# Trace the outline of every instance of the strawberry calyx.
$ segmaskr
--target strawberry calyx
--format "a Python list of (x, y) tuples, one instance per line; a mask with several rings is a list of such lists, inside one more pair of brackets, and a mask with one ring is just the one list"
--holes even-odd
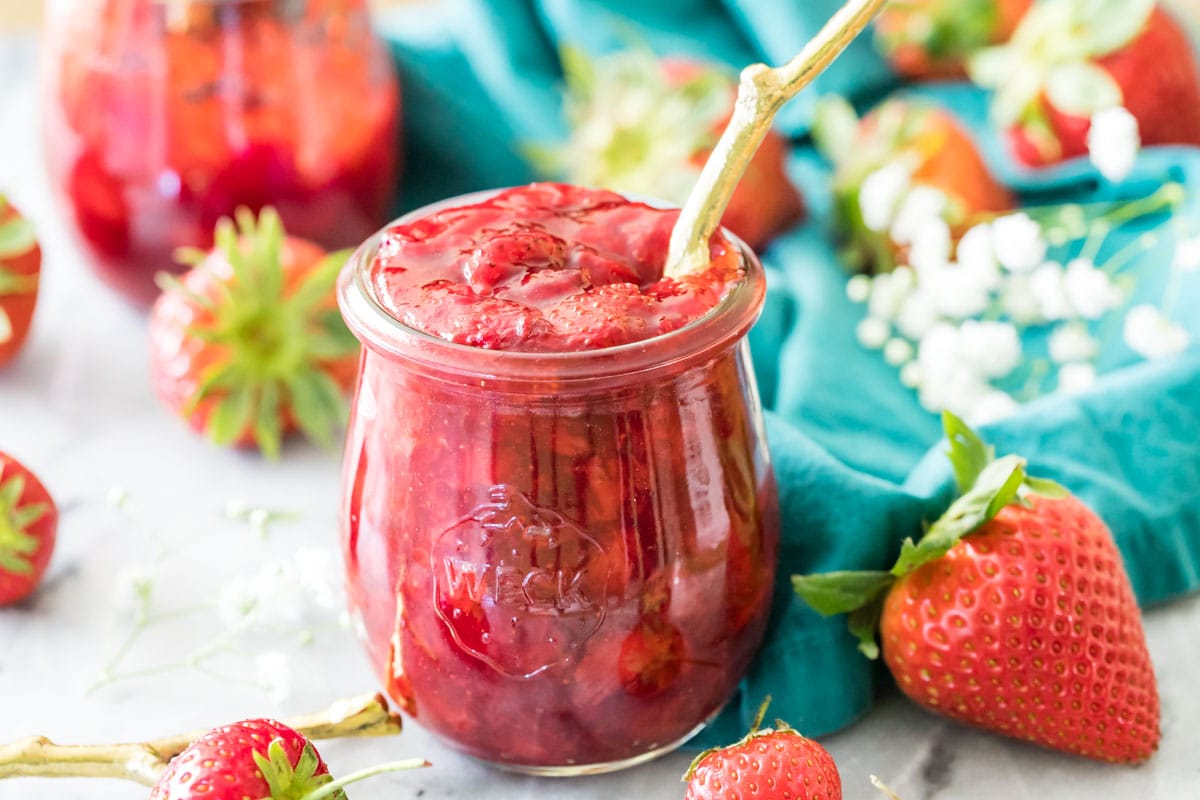
[(349, 251), (330, 253), (291, 287), (284, 273), (285, 232), (277, 212), (265, 207), (256, 221), (249, 209), (241, 208), (235, 222), (223, 217), (216, 227), (213, 254), (183, 248), (176, 257), (198, 269), (213, 270), (214, 258), (227, 263), (231, 275), (213, 273), (216, 297), (202, 296), (171, 275), (159, 275), (159, 283), (165, 291), (182, 293), (190, 301), (208, 311), (207, 320), (192, 325), (187, 333), (211, 344), (224, 355), (206, 368), (184, 412), (192, 414), (203, 400), (217, 400), (206, 422), (206, 432), (216, 444), (225, 445), (242, 439), (248, 430), (264, 454), (274, 458), (280, 451), (285, 418), (292, 419), (308, 438), (324, 446), (332, 446), (346, 409), (340, 388), (323, 366), (357, 351), (358, 345), (335, 309), (327, 303)]
[(673, 79), (670, 67), (646, 47), (636, 47), (593, 59), (577, 48), (563, 47), (560, 53), (565, 82), (564, 111), (570, 131), (567, 141), (557, 146), (525, 148), (537, 170), (579, 185), (602, 187), (624, 192), (645, 194), (682, 204), (701, 170), (696, 157), (715, 145), (720, 124), (730, 111), (736, 87), (733, 78), (719, 67), (688, 62), (677, 71), (682, 79)]
[[(254, 752), (252, 756), (269, 789), (270, 795), (262, 800), (301, 800), (313, 794), (322, 787), (333, 782), (332, 776), (325, 774), (316, 774), (320, 766), (320, 760), (311, 742), (306, 743), (296, 764), (292, 765), (281, 738), (275, 738), (269, 743), (266, 754)], [(327, 796), (345, 800), (345, 794), (338, 791)]]
[(1047, 162), (1059, 158), (1063, 152), (1051, 125), (1043, 99), (1065, 114), (1086, 118), (1125, 102), (1120, 85), (1097, 61), (1129, 45), (1145, 28), (1156, 6), (1155, 0), (1048, 0), (1035, 4), (1024, 17), (1008, 43), (980, 50), (968, 61), (968, 73), (977, 84), (995, 90), (991, 110), (993, 119), (1003, 127), (1019, 127)]
[(741, 739), (733, 744), (708, 748), (697, 755), (690, 764), (688, 769), (682, 777), (680, 781), (687, 782), (691, 780), (702, 763), (706, 759), (711, 755), (726, 750), (731, 750), (739, 748), (757, 739), (778, 734), (794, 735), (803, 740), (805, 737), (785, 722), (776, 719), (774, 728), (761, 729), (761, 725), (766, 709), (770, 702), (768, 697), (761, 706), (749, 732)]
[(44, 502), (21, 505), (20, 501), (25, 491), (26, 483), (24, 476), (19, 474), (5, 480), (0, 473), (0, 569), (12, 575), (28, 575), (34, 572), (32, 558), (39, 548), (39, 540), (27, 531), (50, 511), (50, 505)]
[(859, 641), (859, 650), (874, 660), (879, 654), (875, 634), (886, 593), (897, 580), (942, 557), (962, 539), (980, 529), (1009, 504), (1029, 505), (1029, 493), (1050, 497), (1063, 497), (1067, 491), (1055, 482), (1026, 475), (1026, 460), (1016, 454), (995, 458), (994, 449), (988, 445), (958, 417), (947, 411), (943, 413), (943, 426), (949, 445), (947, 453), (953, 467), (959, 495), (938, 520), (931, 524), (919, 540), (905, 539), (895, 563), (888, 571), (843, 571), (793, 576), (793, 589), (808, 605), (824, 616), (847, 614), (850, 631)]
[(896, 25), (877, 25), (876, 39), (884, 53), (889, 55), (904, 47), (917, 47), (934, 62), (950, 60), (969, 54), (993, 42), (1000, 18), (997, 3), (993, 0), (954, 0), (933, 3), (910, 0), (891, 0), (885, 14), (893, 14), (903, 23)]

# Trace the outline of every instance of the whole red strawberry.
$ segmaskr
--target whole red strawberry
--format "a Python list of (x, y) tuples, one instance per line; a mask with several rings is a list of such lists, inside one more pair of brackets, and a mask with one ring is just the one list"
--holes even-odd
[[(679, 58), (660, 59), (646, 50), (627, 50), (592, 60), (578, 50), (566, 48), (562, 57), (567, 86), (565, 108), (572, 135), (560, 148), (529, 151), (535, 162), (547, 174), (564, 176), (571, 183), (657, 198), (683, 205), (705, 161), (731, 115), (736, 94), (736, 80), (722, 68), (705, 62)], [(757, 250), (804, 215), (803, 199), (786, 175), (787, 143), (777, 132), (770, 132), (757, 151), (722, 217), (722, 224)]]
[(1136, 600), (1111, 533), (1092, 511), (1057, 485), (1025, 476), (1023, 460), (1013, 455), (992, 461), (990, 451), (959, 419), (944, 415), (956, 475), (965, 492), (916, 544), (907, 539), (891, 572), (835, 573), (794, 578), (796, 591), (821, 613), (851, 612), (850, 623), (869, 654), (877, 652), (873, 636), (877, 619), (884, 659), (901, 689), (918, 703), (935, 712), (1000, 733), (1059, 750), (1117, 763), (1138, 763), (1150, 757), (1159, 741), (1159, 698)]
[(1029, 166), (1039, 166), (1086, 154), (1091, 117), (1097, 112), (1123, 105), (1137, 121), (1143, 145), (1173, 144), (1200, 145), (1200, 70), (1185, 31), (1152, 0), (1043, 0), (1026, 15), (1007, 45), (981, 51), (971, 62), (971, 75), (978, 83), (996, 90), (992, 108), (994, 119), (1007, 130), (1015, 157)]
[[(928, 103), (889, 98), (860, 120), (844, 99), (830, 95), (819, 104), (814, 133), (820, 150), (834, 164), (833, 186), (837, 224), (846, 246), (844, 255), (854, 269), (884, 272), (905, 261), (909, 243), (897, 241), (891, 226), (900, 211), (907, 193), (918, 187), (936, 190), (946, 199), (941, 216), (956, 237), (981, 220), (1014, 208), (1014, 195), (993, 176), (971, 137), (950, 111)], [(870, 179), (885, 169), (900, 172), (903, 184), (894, 198), (882, 200)], [(882, 213), (867, 213), (882, 202)]]
[(895, 69), (903, 76), (914, 79), (962, 77), (966, 74), (965, 61), (971, 55), (986, 46), (1006, 42), (1034, 0), (894, 0), (884, 7), (875, 20), (875, 37), (877, 44)]
[(58, 515), (55, 503), (43, 485), (33, 473), (9, 455), (0, 452), (0, 607), (16, 603), (32, 593), (41, 580), (48, 566), (55, 545)]
[(4, 195), (0, 193), (0, 367), (12, 360), (22, 346), (28, 334), (38, 295), (41, 266), (41, 252), (32, 227), (7, 200)]
[(266, 208), (257, 220), (247, 211), (239, 212), (237, 227), (228, 219), (217, 225), (214, 250), (181, 254), (194, 267), (179, 279), (162, 276), (164, 291), (150, 311), (150, 373), (156, 392), (168, 407), (218, 444), (256, 444), (270, 457), (278, 453), (284, 434), (297, 427), (317, 443), (331, 445), (343, 415), (344, 393), (354, 378), (359, 348), (337, 311), (334, 291), (337, 275), (347, 255), (344, 251), (332, 254), (305, 240), (286, 237), (275, 211)]
[[(255, 719), (240, 722), (214, 729), (196, 741), (171, 761), (151, 791), (150, 800), (261, 800), (299, 800), (333, 780), (326, 765), (308, 738), (287, 726), (271, 720)], [(344, 800), (345, 794), (339, 790), (330, 796)]]
[(697, 757), (683, 780), (687, 781), (685, 800), (739, 800), (743, 798), (756, 798), (760, 800), (841, 800), (842, 795), (840, 775), (832, 757), (820, 744), (803, 736), (780, 721), (775, 729), (756, 730), (735, 744), (710, 750)]

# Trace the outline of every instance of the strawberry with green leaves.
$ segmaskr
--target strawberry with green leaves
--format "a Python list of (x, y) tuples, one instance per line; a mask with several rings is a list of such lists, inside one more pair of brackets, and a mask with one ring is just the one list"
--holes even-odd
[(835, 213), (847, 263), (857, 271), (885, 272), (906, 261), (911, 243), (897, 227), (906, 199), (916, 191), (935, 192), (943, 199), (940, 215), (956, 238), (977, 222), (1012, 209), (1016, 203), (1012, 193), (993, 176), (970, 135), (950, 111), (932, 104), (900, 99), (887, 99), (860, 120), (846, 100), (833, 94), (820, 100), (813, 132), (820, 152), (832, 163)]
[(179, 279), (160, 276), (164, 290), (150, 314), (151, 376), (158, 395), (169, 408), (220, 445), (257, 445), (268, 457), (277, 455), (284, 435), (296, 427), (318, 444), (332, 446), (344, 414), (344, 394), (355, 377), (359, 346), (342, 321), (336, 305), (335, 281), (348, 252), (328, 254), (314, 243), (286, 236), (277, 214), (268, 207), (257, 218), (242, 208), (235, 223), (225, 218), (216, 227), (214, 248), (210, 252), (188, 251), (180, 255), (193, 268)]
[(1026, 15), (1008, 44), (983, 50), (971, 60), (970, 73), (975, 82), (995, 90), (991, 115), (1007, 132), (1014, 155), (1028, 166), (1040, 166), (1086, 154), (1093, 115), (1123, 105), (1137, 122), (1142, 144), (1200, 144), (1200, 71), (1187, 36), (1178, 23), (1153, 0), (1042, 0)]
[[(722, 66), (681, 57), (661, 59), (643, 48), (620, 51), (595, 60), (578, 50), (568, 47), (561, 53), (566, 83), (565, 110), (571, 131), (569, 139), (559, 148), (531, 148), (529, 154), (540, 170), (574, 184), (651, 197), (682, 205), (691, 190), (706, 159), (731, 115), (736, 94), (736, 81)], [(767, 135), (738, 186), (722, 219), (722, 224), (757, 250), (804, 216), (802, 197), (786, 175), (787, 142), (774, 130)]]
[(743, 798), (756, 798), (760, 800), (841, 800), (842, 794), (840, 774), (832, 757), (819, 743), (803, 736), (779, 720), (773, 729), (759, 730), (762, 711), (751, 732), (737, 743), (703, 752), (693, 762), (683, 779), (688, 783), (684, 800), (739, 800)]
[(876, 43), (892, 65), (902, 76), (913, 79), (960, 77), (966, 75), (966, 59), (984, 47), (1007, 41), (1034, 0), (890, 0), (876, 18), (874, 26)]
[(939, 714), (1040, 745), (1105, 761), (1134, 764), (1149, 759), (1159, 740), (1159, 697), (1137, 604), (1112, 534), (1096, 514), (1057, 484), (1026, 475), (1024, 459), (1012, 454), (998, 459), (964, 423), (947, 413), (944, 418), (950, 456), (962, 494), (916, 543), (907, 539), (892, 570), (884, 572), (843, 572), (794, 577), (796, 593), (822, 614), (848, 613), (850, 626), (869, 656), (877, 656), (876, 625), (884, 659), (901, 690), (918, 703)]
[(150, 800), (324, 800), (345, 800), (344, 786), (386, 771), (428, 766), (424, 760), (397, 762), (357, 772), (335, 781), (311, 741), (296, 730), (273, 720), (254, 719), (216, 728), (195, 741), (171, 761), (151, 791)]
[(0, 606), (10, 605), (22, 600), (31, 594), (40, 582), (48, 566), (55, 545), (58, 515), (56, 505), (47, 490), (34, 474), (14, 458), (0, 451)]
[(41, 267), (41, 252), (32, 226), (0, 193), (0, 366), (10, 362), (22, 347), (28, 335), (38, 295)]

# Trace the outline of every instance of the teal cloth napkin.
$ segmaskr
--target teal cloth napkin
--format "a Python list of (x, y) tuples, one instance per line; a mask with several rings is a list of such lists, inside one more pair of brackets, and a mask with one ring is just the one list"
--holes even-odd
[[(841, 619), (821, 619), (792, 595), (789, 574), (852, 568), (887, 568), (901, 541), (946, 508), (954, 485), (941, 449), (940, 425), (877, 353), (860, 347), (854, 333), (864, 309), (846, 298), (846, 277), (832, 246), (827, 168), (806, 139), (815, 100), (823, 92), (843, 93), (865, 108), (892, 90), (920, 94), (952, 108), (973, 130), (992, 168), (1029, 203), (1081, 202), (1143, 196), (1167, 180), (1179, 181), (1190, 191), (1185, 217), (1200, 222), (1200, 150), (1166, 147), (1143, 152), (1133, 175), (1118, 186), (1107, 185), (1082, 159), (1043, 171), (1027, 171), (1012, 162), (986, 120), (986, 95), (965, 83), (901, 87), (864, 36), (784, 112), (779, 125), (796, 140), (791, 177), (803, 188), (811, 213), (807, 222), (776, 241), (765, 255), (770, 288), (762, 319), (750, 335), (756, 370), (767, 410), (769, 441), (781, 491), (783, 533), (776, 601), (767, 641), (732, 704), (694, 744), (728, 741), (743, 734), (764, 696), (773, 696), (772, 713), (812, 736), (842, 728), (866, 712), (885, 674), (859, 655)], [(741, 66), (756, 61), (780, 63), (790, 58), (836, 9), (841, 0), (655, 0), (454, 0), (437, 6), (393, 12), (379, 21), (401, 69), (405, 108), (406, 170), (398, 208), (406, 209), (462, 192), (523, 183), (536, 177), (520, 156), (523, 145), (561, 138), (559, 45), (568, 43), (595, 54), (641, 42), (664, 54), (693, 54)], [(1193, 350), (1171, 360), (1139, 364), (1116, 330), (1105, 336), (1100, 379), (1091, 391), (1070, 397), (1044, 396), (983, 431), (1000, 453), (1020, 452), (1029, 458), (1031, 472), (1064, 483), (1103, 516), (1113, 529), (1142, 603), (1156, 604), (1200, 586), (1200, 354)], [(1165, 235), (1126, 272), (1137, 279), (1134, 301), (1161, 298), (1171, 259), (1172, 236)], [(1177, 287), (1176, 308), (1189, 310), (1180, 321), (1200, 339), (1200, 273)], [(1105, 246), (1117, 248), (1148, 230), (1167, 230), (1160, 216), (1115, 233)]]

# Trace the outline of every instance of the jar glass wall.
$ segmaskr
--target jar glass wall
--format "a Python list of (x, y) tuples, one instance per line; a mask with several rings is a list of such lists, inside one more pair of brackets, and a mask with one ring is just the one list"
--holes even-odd
[(215, 222), (240, 207), (276, 206), (289, 232), (331, 248), (355, 246), (386, 220), (396, 181), (399, 98), (393, 64), (369, 25), (366, 0), (58, 0), (49, 4), (42, 70), (45, 153), (53, 185), (100, 277), (124, 294), (145, 303), (157, 294), (152, 277), (160, 270), (177, 268), (172, 253), (180, 246), (209, 247)]
[(776, 494), (745, 334), (760, 312), (765, 287), (761, 265), (743, 245), (747, 276), (707, 315), (674, 332), (628, 345), (573, 353), (500, 352), (453, 344), (403, 326), (383, 310), (366, 279), (380, 242), (377, 236), (359, 249), (342, 274), (340, 300), (345, 318), (365, 345), (346, 449), (341, 520), (350, 606), (360, 619), (371, 661), (394, 699), (422, 725), (471, 755), (502, 766), (542, 774), (592, 773), (636, 763), (678, 745), (719, 711), (743, 675), (764, 635), (772, 591), (778, 531)]

